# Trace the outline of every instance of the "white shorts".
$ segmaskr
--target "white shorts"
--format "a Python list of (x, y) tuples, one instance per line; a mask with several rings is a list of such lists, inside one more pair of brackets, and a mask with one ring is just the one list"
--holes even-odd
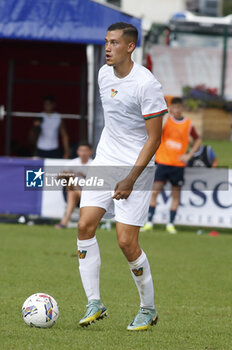
[(80, 206), (81, 208), (90, 206), (99, 207), (105, 209), (109, 216), (107, 217), (111, 217), (115, 216), (115, 221), (130, 225), (139, 226), (143, 226), (147, 220), (148, 212), (150, 201), (151, 195), (151, 191), (133, 191), (127, 199), (117, 200), (112, 198), (114, 191), (90, 191), (82, 191)]
[(154, 179), (154, 168), (150, 169), (146, 168), (140, 176), (137, 181), (141, 183), (147, 182), (144, 190), (140, 190), (139, 184), (136, 188), (139, 190), (133, 190), (130, 195), (127, 199), (117, 200), (112, 198), (114, 194), (112, 187), (108, 190), (83, 190), (81, 196), (80, 207), (86, 207), (90, 206), (99, 207), (105, 209), (109, 218), (115, 216), (115, 221), (130, 225), (139, 226), (143, 226), (147, 220), (149, 205), (150, 204), (151, 192)]

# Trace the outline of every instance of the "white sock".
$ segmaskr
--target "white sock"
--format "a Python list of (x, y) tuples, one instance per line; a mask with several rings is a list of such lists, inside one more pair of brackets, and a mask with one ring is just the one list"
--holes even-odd
[(77, 240), (78, 253), (79, 259), (79, 269), (83, 286), (87, 297), (88, 301), (95, 299), (100, 300), (100, 289), (99, 285), (100, 279), (100, 267), (101, 263), (99, 247), (97, 242), (96, 235), (92, 238), (87, 240)]
[(135, 282), (139, 293), (140, 299), (140, 307), (149, 308), (155, 309), (154, 302), (154, 290), (150, 267), (146, 254), (142, 251), (141, 255), (134, 261), (132, 262), (128, 262), (130, 267), (131, 273)]

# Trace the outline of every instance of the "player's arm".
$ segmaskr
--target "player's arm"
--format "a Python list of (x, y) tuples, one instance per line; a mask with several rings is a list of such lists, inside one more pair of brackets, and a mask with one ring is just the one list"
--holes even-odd
[(37, 141), (41, 131), (41, 128), (42, 118), (38, 117), (39, 118), (35, 118), (35, 120), (33, 122), (33, 126), (30, 131), (28, 136), (30, 144), (33, 146), (35, 145)]
[(60, 130), (60, 132), (61, 136), (64, 149), (64, 158), (67, 159), (69, 158), (69, 140), (67, 132), (63, 121), (61, 121)]
[(214, 168), (218, 167), (218, 159), (216, 158), (215, 157), (212, 163), (211, 167)]
[(115, 192), (113, 198), (118, 199), (124, 199), (128, 198), (133, 188), (135, 182), (154, 155), (157, 150), (159, 146), (161, 141), (162, 127), (162, 116), (159, 116), (145, 120), (145, 125), (148, 136), (148, 138), (141, 151), (138, 157), (134, 166), (126, 178), (118, 183), (115, 189)]
[(209, 156), (211, 164), (211, 167), (214, 168), (218, 167), (218, 161), (217, 157), (215, 153), (211, 147), (212, 146), (208, 146), (209, 148)]
[(148, 138), (139, 154), (137, 159), (132, 169), (127, 177), (122, 181), (117, 184), (113, 198), (120, 199), (124, 199), (128, 198), (133, 188), (135, 182), (142, 172), (154, 155), (159, 146), (161, 141), (162, 127), (162, 116), (168, 112), (167, 107), (164, 98), (161, 85), (157, 80), (153, 79), (141, 85), (140, 90), (138, 96), (142, 114), (144, 120)]
[(41, 119), (41, 117), (37, 117), (37, 119), (36, 117), (33, 123), (33, 130), (36, 135), (40, 135), (39, 134), (41, 130), (42, 117)]
[(219, 159), (215, 158), (214, 159), (211, 166), (213, 168), (217, 168), (219, 163), (218, 164), (218, 160)]
[(193, 144), (191, 148), (188, 153), (184, 154), (185, 155), (180, 156), (180, 160), (186, 163), (192, 158), (194, 154), (200, 147), (202, 143), (202, 140), (197, 133), (194, 127), (192, 125), (190, 134), (193, 139)]

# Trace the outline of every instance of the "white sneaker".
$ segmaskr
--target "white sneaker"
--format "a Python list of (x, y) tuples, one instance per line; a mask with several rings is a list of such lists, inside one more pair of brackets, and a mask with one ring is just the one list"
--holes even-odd
[(171, 223), (170, 223), (166, 225), (166, 231), (171, 234), (176, 234), (177, 232), (174, 225)]
[(144, 232), (152, 230), (153, 226), (153, 223), (149, 222), (147, 222), (144, 226), (140, 228), (140, 232)]

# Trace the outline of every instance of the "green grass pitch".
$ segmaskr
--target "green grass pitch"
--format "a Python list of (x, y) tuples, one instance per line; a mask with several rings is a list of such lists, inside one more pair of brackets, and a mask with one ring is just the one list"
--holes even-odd
[[(46, 226), (7, 225), (1, 224), (0, 229), (0, 261), (1, 265), (0, 284), (1, 288), (0, 339), (0, 350), (72, 349), (89, 350), (142, 350), (232, 350), (232, 311), (231, 307), (232, 297), (232, 256), (231, 252), (232, 236), (225, 230), (217, 237), (211, 237), (205, 234), (199, 236), (193, 228), (181, 228), (176, 236), (167, 234), (162, 226), (158, 226), (151, 232), (141, 233), (140, 242), (148, 256), (153, 274), (156, 296), (156, 304), (159, 314), (159, 323), (145, 332), (130, 333), (125, 329), (138, 311), (139, 301), (137, 291), (129, 271), (127, 263), (118, 246), (114, 229), (110, 232), (98, 230), (97, 234), (102, 256), (101, 281), (101, 289), (102, 299), (109, 311), (109, 317), (84, 329), (78, 326), (78, 322), (85, 312), (86, 300), (79, 276), (76, 246), (76, 233), (74, 229), (59, 230)], [(60, 316), (56, 325), (50, 329), (29, 328), (23, 321), (21, 315), (21, 307), (26, 297), (37, 292), (50, 293), (59, 302)]]
[(228, 140), (204, 140), (204, 142), (203, 143), (207, 145), (211, 145), (211, 146), (216, 154), (219, 164), (220, 167), (225, 167), (232, 168), (232, 159), (231, 154), (232, 142)]

